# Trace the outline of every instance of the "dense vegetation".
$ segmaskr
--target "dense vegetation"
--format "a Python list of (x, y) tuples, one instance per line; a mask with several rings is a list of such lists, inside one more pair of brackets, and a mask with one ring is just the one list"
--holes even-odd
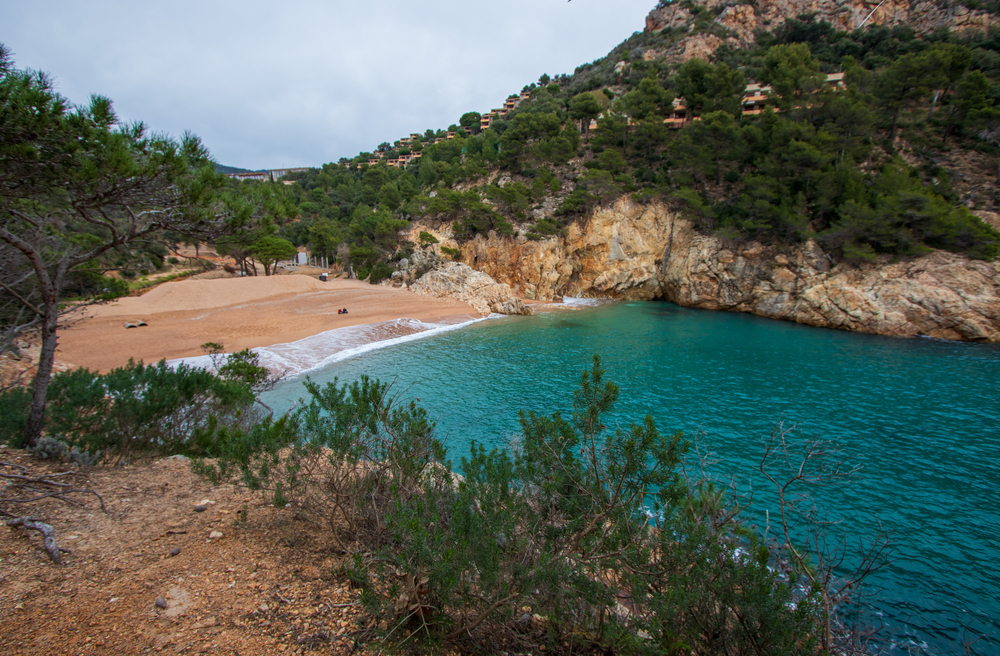
[[(719, 48), (710, 62), (694, 59), (676, 67), (646, 53), (664, 50), (692, 32), (725, 33), (711, 10), (688, 3), (695, 17), (690, 33), (682, 28), (634, 35), (604, 58), (552, 79), (547, 76), (525, 88), (532, 97), (479, 133), (477, 113), (463, 115), (454, 139), (433, 143), (446, 132), (430, 130), (404, 149), (381, 144), (386, 159), (416, 151), (423, 156), (403, 169), (368, 163), (376, 154), (366, 153), (296, 176), (293, 192), (302, 220), (283, 229), (282, 236), (352, 265), (363, 278), (376, 264), (404, 256), (413, 245), (399, 243), (396, 232), (410, 220), (422, 218), (452, 222), (459, 241), (493, 230), (538, 239), (554, 234), (598, 205), (630, 193), (638, 200), (663, 199), (685, 212), (701, 230), (737, 240), (756, 239), (786, 244), (816, 238), (835, 259), (856, 262), (874, 260), (878, 255), (907, 256), (939, 248), (990, 260), (1000, 254), (1000, 234), (971, 214), (967, 206), (993, 208), (997, 190), (974, 188), (961, 195), (955, 188), (960, 174), (939, 164), (948, 153), (962, 151), (996, 157), (1000, 134), (1000, 31), (933, 34), (923, 39), (904, 26), (868, 28), (847, 33), (807, 16), (791, 20), (747, 49)], [(741, 113), (742, 91), (750, 80), (774, 87), (766, 110), (756, 116)], [(681, 129), (669, 129), (662, 120), (672, 112), (674, 98), (681, 98), (699, 120)], [(845, 72), (846, 89), (837, 90), (824, 83), (826, 73)], [(548, 200), (556, 211), (531, 213)]]
[[(837, 623), (867, 569), (835, 576), (824, 560), (792, 550), (787, 536), (764, 537), (744, 523), (749, 503), (707, 480), (682, 433), (661, 434), (651, 419), (615, 429), (604, 424), (618, 399), (618, 387), (605, 379), (599, 360), (581, 378), (570, 416), (521, 413), (521, 434), (511, 448), (488, 451), (474, 443), (456, 474), (425, 410), (394, 395), (390, 386), (365, 378), (350, 385), (305, 383), (309, 396), (299, 409), (277, 419), (253, 410), (254, 396), (269, 379), (252, 354), (245, 352), (217, 361), (217, 373), (181, 366), (131, 364), (101, 376), (82, 370), (58, 374), (53, 381), (46, 437), (31, 450), (40, 458), (65, 458), (81, 464), (132, 462), (177, 453), (195, 456), (195, 469), (214, 481), (244, 484), (317, 528), (333, 549), (352, 557), (341, 575), (352, 581), (374, 622), (357, 640), (390, 646), (453, 644), (471, 652), (544, 649), (556, 653), (674, 654), (678, 653), (783, 654), (850, 653), (856, 637)], [(0, 436), (18, 444), (28, 395), (14, 389), (0, 395)], [(787, 486), (798, 486), (781, 471), (789, 444), (763, 458), (760, 471)]]

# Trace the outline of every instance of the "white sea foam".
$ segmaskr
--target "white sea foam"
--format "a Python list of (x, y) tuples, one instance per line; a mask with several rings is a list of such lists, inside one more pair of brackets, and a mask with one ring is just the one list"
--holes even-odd
[[(331, 330), (293, 342), (252, 349), (259, 357), (262, 365), (273, 371), (283, 371), (289, 376), (295, 376), (371, 351), (456, 330), (487, 319), (505, 316), (492, 314), (490, 316), (452, 324), (422, 322), (414, 319), (404, 318), (380, 323), (359, 325)], [(168, 361), (171, 366), (182, 362), (190, 366), (212, 368), (211, 356), (198, 356)]]
[(592, 307), (606, 304), (611, 302), (607, 299), (585, 298), (569, 297), (563, 297), (563, 305), (571, 307)]
[(594, 307), (616, 302), (611, 299), (586, 298), (568, 297), (563, 297), (561, 302), (557, 301), (546, 303), (538, 307), (545, 309), (580, 309)]

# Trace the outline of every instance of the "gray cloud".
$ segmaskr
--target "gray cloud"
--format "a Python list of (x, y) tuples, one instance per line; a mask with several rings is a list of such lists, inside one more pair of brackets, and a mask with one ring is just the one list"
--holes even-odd
[(0, 40), (15, 52), (16, 65), (50, 72), (60, 92), (79, 104), (95, 93), (111, 97), (122, 120), (142, 120), (154, 130), (178, 135), (188, 129), (201, 137), (219, 162), (248, 169), (316, 165), (353, 155), (412, 132), (447, 127), (467, 111), (485, 111), (499, 106), (505, 97), (545, 74), (571, 73), (576, 66), (597, 59), (641, 27), (654, 0), (507, 0), (495, 2), (440, 0), (416, 3), (399, 0), (274, 2), (215, 0), (182, 0), (165, 3), (140, 3), (109, 0), (8, 0), (0, 6)]

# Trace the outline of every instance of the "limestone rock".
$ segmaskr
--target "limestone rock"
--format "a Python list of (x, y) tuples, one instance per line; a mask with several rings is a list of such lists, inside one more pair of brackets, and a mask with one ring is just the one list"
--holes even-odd
[(413, 292), (439, 297), (450, 297), (469, 304), (479, 313), (484, 315), (492, 313), (529, 315), (534, 313), (514, 293), (508, 284), (498, 283), (487, 274), (473, 269), (466, 264), (450, 262), (425, 273), (410, 287)]
[[(805, 14), (814, 14), (817, 20), (825, 20), (839, 30), (850, 31), (858, 27), (868, 18), (868, 24), (881, 25), (909, 24), (918, 34), (928, 34), (940, 28), (956, 31), (971, 29), (987, 30), (1000, 24), (999, 18), (985, 11), (968, 9), (960, 4), (939, 3), (927, 1), (888, 0), (876, 9), (877, 4), (858, 0), (757, 0), (753, 3), (730, 0), (696, 0), (696, 4), (706, 7), (716, 14), (716, 22), (730, 30), (738, 47), (753, 45), (757, 33), (765, 30), (773, 31), (789, 18)], [(669, 28), (690, 28), (693, 24), (693, 13), (679, 3), (673, 2), (655, 7), (646, 18), (646, 32), (654, 32)], [(701, 43), (691, 46), (682, 43), (678, 52), (687, 54), (688, 50), (699, 52), (712, 45), (706, 42), (704, 33), (687, 37), (686, 41), (701, 37)]]
[[(1000, 342), (1000, 264), (975, 261), (943, 251), (899, 262), (884, 261), (859, 268), (834, 264), (815, 241), (780, 250), (754, 242), (737, 246), (696, 232), (691, 224), (660, 203), (644, 205), (623, 198), (615, 206), (596, 209), (590, 216), (568, 225), (565, 235), (537, 241), (512, 239), (492, 233), (461, 244), (462, 259), (480, 267), (488, 280), (506, 284), (513, 294), (532, 299), (550, 299), (566, 296), (645, 300), (662, 299), (692, 307), (737, 311), (814, 325), (887, 335), (906, 336), (924, 335), (948, 339)], [(435, 290), (460, 289), (480, 284), (454, 281), (447, 275), (433, 276)], [(476, 272), (456, 263), (443, 269), (469, 275)]]

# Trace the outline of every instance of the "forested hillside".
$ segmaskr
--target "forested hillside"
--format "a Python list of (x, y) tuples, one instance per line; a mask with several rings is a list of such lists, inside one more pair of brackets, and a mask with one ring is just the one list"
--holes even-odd
[[(627, 194), (641, 202), (662, 198), (695, 222), (699, 230), (732, 239), (788, 244), (814, 238), (834, 260), (858, 264), (881, 256), (906, 257), (939, 248), (987, 260), (1000, 255), (1000, 233), (973, 213), (995, 210), (1000, 119), (1000, 30), (937, 31), (921, 37), (905, 25), (872, 25), (846, 33), (811, 15), (788, 20), (775, 31), (758, 34), (750, 47), (738, 48), (724, 42), (707, 59), (663, 57), (671, 46), (699, 34), (727, 35), (727, 28), (712, 19), (721, 11), (685, 3), (693, 18), (688, 24), (635, 34), (602, 59), (579, 67), (572, 75), (547, 76), (523, 89), (531, 96), (480, 132), (480, 116), (472, 112), (446, 130), (428, 130), (417, 138), (291, 176), (301, 219), (282, 228), (281, 236), (352, 266), (360, 277), (383, 278), (414, 245), (399, 242), (398, 231), (417, 218), (453, 222), (457, 240), (491, 231), (543, 240), (595, 208)], [(405, 166), (389, 166), (386, 161), (417, 153)]]

